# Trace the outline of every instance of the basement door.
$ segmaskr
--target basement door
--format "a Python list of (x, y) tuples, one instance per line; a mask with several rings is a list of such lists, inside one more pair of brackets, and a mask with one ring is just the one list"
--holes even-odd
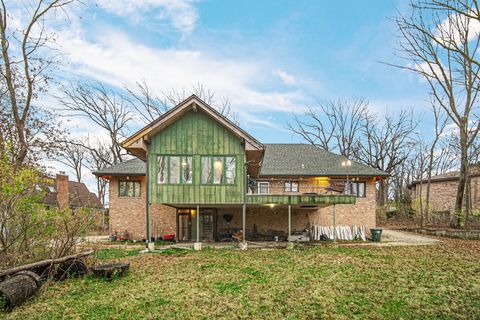
[(200, 218), (199, 222), (200, 236), (200, 241), (213, 242), (216, 237), (216, 219), (217, 213), (215, 209), (200, 209), (200, 214), (197, 215), (196, 209), (177, 209), (177, 240), (183, 242), (187, 242), (196, 241), (197, 237), (197, 230), (196, 225), (198, 215)]

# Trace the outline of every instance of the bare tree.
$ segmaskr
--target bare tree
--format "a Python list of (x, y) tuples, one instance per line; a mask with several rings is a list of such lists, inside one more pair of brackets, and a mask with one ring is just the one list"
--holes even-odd
[(8, 113), (12, 120), (15, 138), (15, 145), (13, 149), (12, 160), (18, 167), (25, 161), (30, 150), (30, 143), (32, 139), (31, 125), (32, 121), (33, 101), (37, 98), (38, 94), (46, 91), (50, 79), (47, 74), (49, 68), (54, 62), (54, 57), (48, 55), (48, 46), (53, 40), (54, 35), (46, 26), (49, 18), (74, 0), (56, 0), (50, 1), (40, 0), (33, 3), (29, 2), (23, 3), (25, 10), (29, 15), (24, 26), (19, 28), (11, 24), (14, 14), (9, 11), (6, 1), (0, 0), (0, 37), (1, 53), (0, 75), (7, 91)]
[[(469, 16), (470, 10), (463, 5), (474, 2), (444, 0), (446, 1), (420, 1), (411, 5), (411, 15), (398, 15), (396, 22), (401, 38), (400, 47), (403, 57), (409, 61), (410, 65), (395, 65), (400, 68), (409, 70), (419, 75), (426, 81), (437, 104), (444, 110), (448, 117), (457, 127), (459, 132), (460, 152), (460, 171), (455, 206), (456, 212), (462, 212), (464, 201), (469, 199), (467, 185), (469, 174), (468, 150), (477, 136), (480, 129), (478, 113), (478, 93), (480, 86), (480, 80), (478, 76), (480, 71), (480, 65), (476, 62), (480, 40), (479, 34), (472, 29), (472, 20)], [(448, 9), (451, 5), (464, 14)], [(466, 207), (467, 215), (470, 207), (467, 202)]]
[(435, 133), (429, 149), (427, 176), (427, 186), (425, 200), (426, 204), (425, 213), (425, 218), (428, 222), (430, 211), (430, 203), (431, 181), (432, 175), (435, 158), (435, 153), (436, 147), (445, 129), (447, 122), (447, 118), (443, 116), (442, 117), (441, 108), (437, 107), (437, 106), (433, 100), (432, 108), (434, 119)]
[(129, 124), (132, 120), (133, 116), (128, 102), (122, 96), (115, 92), (107, 90), (102, 84), (97, 83), (94, 85), (82, 84), (78, 84), (72, 88), (64, 90), (65, 97), (61, 97), (60, 101), (63, 107), (63, 110), (67, 112), (69, 116), (77, 116), (89, 119), (107, 134), (109, 139), (109, 149), (113, 156), (113, 164), (119, 163), (124, 161), (126, 154), (121, 145), (120, 140), (125, 137)]
[(81, 183), (82, 177), (82, 170), (85, 164), (84, 163), (86, 155), (86, 150), (82, 143), (74, 139), (69, 141), (59, 141), (60, 145), (59, 151), (55, 157), (56, 161), (65, 165), (74, 171), (77, 181)]
[(137, 82), (136, 90), (133, 90), (127, 87), (125, 89), (131, 97), (130, 101), (134, 109), (138, 114), (141, 121), (145, 123), (149, 123), (153, 121), (169, 110), (169, 104), (166, 98), (162, 99), (154, 95), (149, 87), (145, 81)]
[[(395, 168), (403, 163), (408, 157), (412, 147), (416, 141), (416, 136), (415, 132), (419, 122), (414, 120), (413, 113), (403, 110), (396, 115), (387, 115), (380, 119), (378, 116), (368, 115), (362, 123), (361, 129), (363, 136), (355, 157), (359, 161), (370, 166), (391, 174), (395, 172)], [(388, 180), (382, 180), (379, 184), (378, 202), (381, 207), (387, 202), (389, 193), (388, 186)]]
[(317, 146), (328, 151), (335, 151), (348, 158), (353, 158), (358, 152), (362, 123), (368, 116), (368, 102), (362, 98), (355, 98), (350, 100), (344, 99), (332, 100), (319, 105), (318, 109), (309, 108), (302, 118), (294, 115), (294, 123), (288, 123), (288, 129), (294, 133), (300, 136), (309, 143)]

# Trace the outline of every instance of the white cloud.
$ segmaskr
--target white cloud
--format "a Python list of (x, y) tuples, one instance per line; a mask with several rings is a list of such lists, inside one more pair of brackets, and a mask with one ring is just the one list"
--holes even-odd
[(294, 76), (279, 68), (275, 70), (274, 69), (273, 74), (277, 76), (282, 80), (284, 84), (289, 85), (295, 85), (297, 82), (295, 77)]
[(99, 4), (101, 8), (108, 12), (128, 19), (136, 23), (141, 23), (152, 17), (157, 20), (170, 22), (174, 28), (183, 33), (190, 33), (196, 26), (198, 19), (198, 13), (191, 1), (185, 0), (134, 0), (130, 1), (120, 0), (101, 0)]
[(264, 75), (267, 67), (257, 62), (211, 56), (201, 51), (152, 48), (141, 44), (116, 29), (109, 29), (99, 30), (102, 36), (94, 40), (85, 38), (81, 29), (75, 29), (63, 35), (64, 51), (68, 52), (72, 68), (68, 71), (81, 76), (104, 82), (117, 87), (128, 86), (132, 87), (144, 78), (154, 92), (160, 93), (172, 89), (184, 89), (188, 90), (199, 83), (213, 91), (219, 96), (229, 97), (233, 103), (232, 108), (244, 119), (252, 119), (264, 112), (297, 112), (302, 111), (305, 99), (303, 93), (299, 90), (277, 91), (262, 91), (256, 81)]

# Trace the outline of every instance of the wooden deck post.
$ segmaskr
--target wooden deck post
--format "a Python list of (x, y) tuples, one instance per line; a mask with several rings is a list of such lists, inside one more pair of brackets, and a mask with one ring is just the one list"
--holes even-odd
[(248, 163), (246, 160), (246, 156), (244, 156), (244, 162), (243, 189), (243, 196), (242, 217), (242, 242), (241, 249), (243, 250), (247, 249), (246, 238), (246, 216), (248, 185), (248, 174), (247, 176)]
[(200, 241), (200, 216), (199, 205), (197, 205), (196, 210), (197, 212), (196, 217), (197, 215), (196, 224), (196, 242), (199, 243)]
[(335, 244), (337, 240), (336, 225), (336, 211), (335, 202), (333, 205), (333, 240)]
[(291, 239), (291, 204), (289, 204), (288, 207), (288, 240), (290, 243)]
[(201, 250), (202, 248), (202, 244), (200, 241), (200, 207), (198, 204), (196, 207), (196, 241), (194, 244), (194, 250)]

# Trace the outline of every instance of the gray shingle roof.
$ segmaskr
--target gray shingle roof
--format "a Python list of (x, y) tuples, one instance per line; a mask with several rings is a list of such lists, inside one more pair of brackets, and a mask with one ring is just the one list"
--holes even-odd
[[(308, 144), (265, 144), (266, 148), (260, 172), (260, 176), (346, 176), (346, 168), (341, 165), (342, 161), (346, 161), (345, 157), (329, 152), (315, 146)], [(389, 176), (386, 172), (352, 161), (352, 165), (349, 169), (349, 175), (356, 176)]]
[[(346, 168), (341, 166), (341, 162), (346, 158), (308, 144), (265, 144), (266, 148), (260, 173), (260, 176), (344, 176), (346, 173)], [(146, 175), (146, 164), (141, 160), (136, 158), (92, 173), (97, 176), (108, 175)], [(348, 173), (353, 176), (389, 176), (384, 172), (353, 161)]]
[(97, 176), (108, 175), (146, 175), (146, 163), (138, 158), (134, 158), (110, 167), (99, 170), (91, 173)]

